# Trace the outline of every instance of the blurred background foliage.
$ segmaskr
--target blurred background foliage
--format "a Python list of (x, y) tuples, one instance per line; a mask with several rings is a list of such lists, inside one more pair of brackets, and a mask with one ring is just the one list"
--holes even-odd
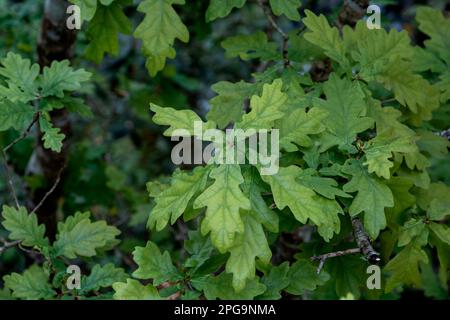
[[(203, 117), (210, 108), (209, 100), (215, 95), (210, 86), (221, 80), (236, 82), (241, 80), (252, 81), (252, 73), (267, 68), (255, 60), (243, 61), (237, 58), (225, 58), (224, 51), (220, 44), (227, 37), (239, 34), (247, 34), (260, 30), (265, 30), (282, 45), (277, 33), (270, 34), (270, 27), (261, 9), (252, 1), (242, 9), (233, 11), (226, 19), (220, 19), (210, 23), (205, 23), (205, 14), (209, 1), (197, 1), (187, 1), (188, 5), (176, 7), (184, 23), (189, 28), (190, 40), (187, 44), (176, 42), (177, 59), (169, 60), (164, 70), (151, 79), (145, 67), (145, 59), (140, 52), (140, 42), (131, 36), (120, 35), (120, 54), (116, 57), (108, 56), (98, 65), (88, 61), (84, 56), (87, 44), (86, 25), (78, 32), (74, 65), (86, 69), (94, 74), (93, 80), (80, 91), (92, 111), (86, 113), (87, 117), (71, 114), (74, 129), (67, 171), (68, 175), (64, 182), (64, 193), (59, 205), (58, 213), (61, 219), (78, 211), (90, 210), (96, 219), (104, 219), (122, 230), (122, 242), (113, 254), (101, 258), (131, 270), (136, 268), (130, 254), (136, 245), (144, 245), (149, 238), (158, 243), (162, 249), (170, 249), (175, 262), (182, 253), (182, 243), (186, 238), (187, 228), (180, 222), (158, 233), (150, 232), (144, 227), (153, 203), (148, 196), (145, 183), (156, 178), (165, 179), (175, 168), (170, 160), (171, 140), (162, 136), (162, 128), (152, 123), (149, 107), (150, 101), (163, 106), (182, 109), (191, 108)], [(36, 44), (45, 0), (0, 0), (0, 56), (4, 57), (9, 50), (19, 54), (36, 62)], [(449, 0), (407, 1), (380, 0), (372, 2), (382, 7), (382, 25), (387, 28), (405, 29), (419, 45), (427, 38), (418, 31), (414, 18), (416, 7), (424, 4), (449, 11)], [(25, 193), (25, 186), (21, 177), (25, 177), (27, 186), (34, 189), (47, 183), (38, 176), (27, 176), (27, 166), (35, 144), (35, 138), (29, 137), (15, 146), (10, 152), (10, 158), (17, 175), (14, 180), (23, 200)], [(23, 270), (28, 263), (27, 259), (40, 259), (21, 254), (18, 249), (11, 249), (4, 253), (0, 262), (0, 275)], [(302, 1), (302, 8), (325, 14), (333, 22), (337, 16), (343, 1), (309, 1)], [(450, 184), (450, 162), (448, 158), (433, 166), (432, 178)], [(135, 28), (143, 16), (135, 10), (139, 2), (135, 0), (124, 10)], [(12, 202), (1, 167), (0, 173), (0, 205)], [(302, 28), (302, 24), (278, 16), (277, 21), (284, 29), (293, 32)], [(297, 222), (282, 217), (281, 226), (285, 230), (284, 241), (290, 241), (289, 230), (298, 226)], [(315, 292), (313, 298), (336, 298), (334, 291), (325, 286)], [(0, 134), (0, 145), (5, 146), (19, 134), (12, 130)], [(314, 54), (306, 43), (301, 43), (298, 58)], [(450, 120), (442, 115), (432, 124), (443, 130)], [(308, 246), (304, 246), (303, 254), (307, 255)], [(333, 263), (340, 263), (345, 260), (336, 259)], [(347, 259), (345, 263), (355, 263), (352, 259)], [(7, 234), (0, 230), (0, 238)], [(356, 262), (356, 267), (363, 265)]]

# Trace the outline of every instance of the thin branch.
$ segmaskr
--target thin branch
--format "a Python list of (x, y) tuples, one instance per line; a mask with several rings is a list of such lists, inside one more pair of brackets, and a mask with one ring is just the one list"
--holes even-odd
[(312, 262), (313, 261), (320, 261), (317, 270), (317, 274), (319, 274), (326, 260), (329, 258), (337, 257), (352, 254), (359, 253), (361, 252), (360, 248), (352, 248), (346, 250), (338, 251), (311, 257)]
[(320, 273), (321, 269), (322, 269), (326, 259), (345, 255), (358, 253), (362, 253), (369, 262), (373, 264), (377, 264), (381, 261), (379, 253), (374, 250), (371, 244), (370, 239), (361, 222), (359, 218), (353, 218), (352, 221), (353, 231), (355, 240), (358, 245), (358, 248), (354, 248), (341, 251), (333, 252), (317, 256), (313, 256), (310, 260), (315, 261), (320, 260), (319, 265), (317, 269), (317, 273)]
[(26, 129), (19, 137), (14, 140), (4, 148), (3, 147), (3, 152), (5, 152), (5, 153), (16, 144), (27, 137), (30, 133), (32, 128), (34, 125), (39, 119), (41, 114), (40, 112), (36, 112), (34, 115), (32, 122), (30, 123)]
[(10, 248), (14, 247), (20, 244), (21, 241), (19, 240), (11, 242), (8, 242), (5, 240), (0, 241), (3, 242), (3, 246), (1, 247), (0, 248), (0, 255), (5, 251)]
[(64, 171), (65, 167), (65, 165), (61, 167), (58, 173), (57, 177), (50, 190), (48, 191), (47, 192), (41, 200), (35, 207), (31, 212), (31, 214), (36, 212), (44, 203), (47, 199), (54, 191), (58, 185), (61, 179), (62, 172)]
[(17, 208), (19, 208), (20, 207), (16, 192), (14, 186), (12, 179), (12, 175), (9, 168), (6, 154), (2, 149), (2, 155), (4, 162), (5, 172), (8, 184), (10, 190), (14, 201)]
[(371, 244), (370, 239), (361, 222), (359, 218), (353, 218), (352, 223), (354, 235), (356, 242), (362, 253), (370, 263), (377, 264), (381, 261), (379, 253), (374, 250)]
[(35, 123), (39, 120), (40, 114), (40, 112), (36, 112), (34, 115), (32, 122), (28, 125), (27, 129), (18, 137), (12, 141), (12, 142), (2, 149), (2, 155), (4, 163), (5, 171), (8, 182), (8, 185), (10, 189), (14, 201), (17, 208), (21, 207), (20, 206), (14, 186), (12, 177), (13, 175), (9, 167), (8, 163), (8, 159), (7, 152), (16, 144), (27, 137), (31, 131), (31, 130)]
[(284, 32), (281, 28), (276, 22), (274, 17), (270, 9), (264, 0), (257, 0), (258, 5), (260, 6), (267, 18), (272, 27), (281, 35), (283, 39), (282, 54), (283, 54), (284, 66), (285, 68), (289, 66), (290, 62), (288, 56), (288, 44), (289, 38), (288, 34)]

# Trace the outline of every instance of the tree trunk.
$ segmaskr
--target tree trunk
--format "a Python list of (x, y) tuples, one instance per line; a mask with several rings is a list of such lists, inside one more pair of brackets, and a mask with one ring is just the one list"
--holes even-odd
[[(65, 166), (68, 156), (69, 138), (71, 134), (71, 125), (69, 121), (68, 114), (65, 109), (52, 111), (51, 116), (52, 122), (54, 126), (60, 128), (62, 133), (67, 135), (61, 153), (56, 153), (44, 148), (42, 138), (42, 133), (38, 132), (38, 139), (36, 148), (29, 165), (29, 173), (42, 175), (47, 183), (45, 186), (34, 191), (30, 196), (33, 207), (39, 203), (61, 174), (61, 181), (56, 188), (49, 196), (36, 212), (38, 216), (39, 222), (45, 224), (47, 236), (54, 241), (56, 232), (58, 201), (61, 197), (64, 173), (61, 169)], [(76, 39), (76, 34), (75, 30), (69, 30), (66, 26), (66, 21), (68, 17), (66, 10), (70, 3), (64, 0), (46, 0), (39, 38), (37, 47), (38, 61), (42, 71), (45, 66), (49, 66), (54, 61), (59, 61), (72, 58), (74, 46)]]

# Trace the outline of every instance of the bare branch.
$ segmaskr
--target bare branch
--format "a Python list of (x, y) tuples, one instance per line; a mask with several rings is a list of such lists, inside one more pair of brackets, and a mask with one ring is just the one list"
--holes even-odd
[(14, 140), (4, 148), (3, 147), (3, 152), (7, 153), (9, 149), (13, 147), (16, 144), (27, 137), (30, 134), (31, 130), (34, 125), (39, 119), (41, 114), (40, 112), (36, 112), (34, 115), (32, 122), (30, 123), (26, 129), (19, 137)]
[(284, 66), (285, 68), (289, 66), (290, 62), (288, 56), (288, 44), (289, 38), (288, 34), (284, 32), (281, 28), (276, 22), (274, 17), (270, 9), (264, 0), (257, 0), (258, 5), (260, 6), (267, 18), (274, 30), (275, 30), (281, 35), (283, 39), (282, 54), (283, 54)]
[(370, 263), (378, 264), (381, 261), (379, 253), (374, 250), (371, 244), (370, 239), (361, 222), (359, 218), (352, 218), (352, 224), (355, 238), (356, 242), (362, 253)]
[(52, 194), (58, 185), (61, 179), (62, 172), (63, 172), (65, 168), (65, 164), (63, 167), (61, 167), (58, 173), (57, 177), (50, 190), (49, 189), (41, 200), (35, 207), (31, 212), (31, 213), (35, 213), (44, 203), (48, 197)]
[(352, 223), (354, 234), (355, 240), (358, 245), (358, 248), (353, 248), (341, 251), (333, 252), (317, 256), (314, 256), (310, 259), (313, 261), (320, 261), (319, 265), (317, 269), (317, 273), (320, 273), (321, 269), (322, 269), (326, 259), (345, 255), (358, 253), (362, 253), (369, 262), (373, 264), (377, 264), (381, 261), (379, 253), (374, 250), (371, 244), (370, 239), (363, 226), (359, 218), (353, 218)]
[(3, 246), (0, 247), (0, 255), (5, 251), (10, 248), (14, 247), (20, 244), (21, 241), (17, 240), (18, 241), (8, 242), (5, 240), (1, 240), (2, 243), (3, 241)]
[(312, 262), (313, 261), (320, 261), (319, 265), (317, 269), (317, 273), (319, 274), (326, 260), (329, 258), (337, 257), (352, 254), (359, 253), (361, 252), (360, 248), (352, 248), (346, 250), (338, 251), (311, 257)]
[(2, 155), (4, 163), (5, 171), (9, 187), (14, 201), (17, 208), (21, 207), (20, 206), (14, 186), (12, 177), (13, 175), (9, 167), (8, 163), (8, 159), (7, 152), (16, 144), (27, 137), (31, 131), (31, 130), (35, 123), (39, 120), (40, 114), (40, 112), (36, 112), (34, 115), (32, 122), (31, 122), (23, 133), (18, 137), (12, 141), (12, 142), (2, 149)]

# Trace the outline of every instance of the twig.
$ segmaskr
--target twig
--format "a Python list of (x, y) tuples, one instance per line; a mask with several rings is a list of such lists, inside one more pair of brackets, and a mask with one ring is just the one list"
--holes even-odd
[(438, 133), (439, 135), (440, 136), (446, 138), (450, 140), (450, 128), (446, 130), (444, 130)]
[(4, 240), (2, 240), (3, 244), (2, 248), (1, 246), (0, 249), (0, 255), (5, 251), (10, 248), (20, 244), (21, 241), (19, 240), (11, 242), (8, 242)]
[(27, 137), (31, 131), (31, 130), (35, 123), (39, 120), (40, 114), (40, 112), (36, 112), (34, 115), (32, 122), (31, 122), (23, 133), (18, 137), (12, 141), (12, 142), (2, 149), (2, 155), (4, 162), (6, 176), (8, 181), (8, 185), (10, 189), (14, 201), (17, 208), (21, 207), (20, 206), (14, 186), (12, 179), (12, 173), (8, 165), (8, 161), (7, 152), (16, 144)]
[(54, 191), (58, 185), (61, 179), (62, 172), (63, 172), (66, 166), (64, 164), (59, 170), (57, 177), (50, 190), (48, 191), (47, 192), (41, 200), (35, 207), (31, 212), (30, 214), (34, 213), (43, 205), (46, 200)]
[(28, 136), (31, 131), (31, 130), (35, 123), (39, 120), (41, 112), (36, 112), (34, 115), (32, 122), (30, 123), (26, 129), (19, 137), (14, 140), (4, 148), (3, 147), (3, 152), (7, 153), (9, 149), (22, 140)]
[(359, 218), (352, 218), (352, 224), (354, 233), (354, 237), (357, 244), (359, 248), (353, 248), (341, 251), (333, 252), (317, 256), (313, 256), (310, 260), (315, 261), (320, 260), (319, 265), (317, 269), (317, 273), (320, 273), (321, 269), (322, 269), (326, 259), (345, 255), (358, 253), (362, 253), (369, 262), (373, 264), (377, 264), (381, 261), (379, 253), (374, 250), (371, 244), (369, 237), (364, 228)]
[(352, 218), (352, 224), (355, 238), (356, 242), (362, 253), (370, 263), (376, 264), (381, 261), (379, 253), (374, 250), (371, 244), (370, 239), (361, 222), (359, 218)]
[(261, 7), (268, 20), (273, 28), (281, 35), (283, 39), (283, 43), (282, 52), (284, 63), (284, 67), (286, 68), (289, 66), (290, 62), (288, 56), (288, 44), (289, 38), (288, 34), (284, 32), (281, 28), (276, 22), (274, 17), (270, 9), (266, 4), (264, 0), (257, 0), (258, 5)]
[(317, 270), (317, 274), (319, 274), (326, 260), (329, 258), (337, 257), (345, 255), (359, 253), (361, 252), (360, 248), (352, 248), (346, 250), (338, 251), (311, 257), (312, 262), (313, 261), (320, 261)]

